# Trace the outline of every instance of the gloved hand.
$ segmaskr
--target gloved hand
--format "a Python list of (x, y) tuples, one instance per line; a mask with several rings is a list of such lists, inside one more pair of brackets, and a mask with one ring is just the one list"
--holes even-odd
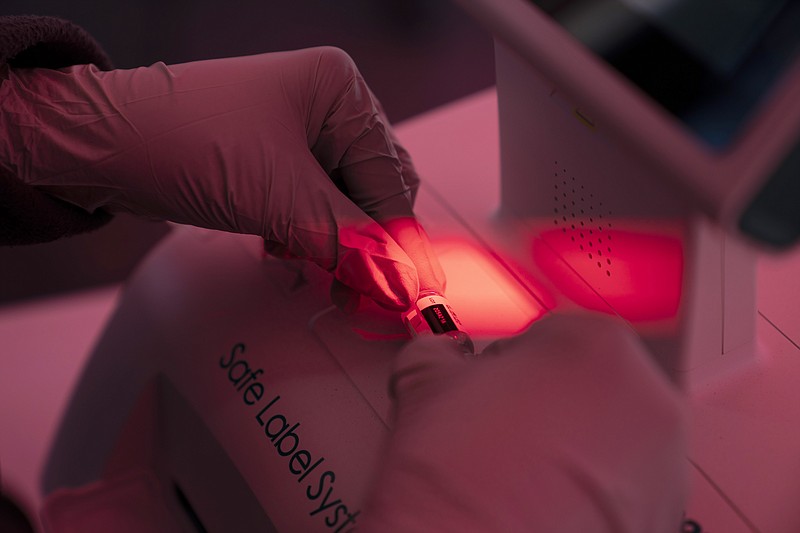
[(679, 531), (684, 500), (686, 467), (683, 411), (679, 397), (651, 362), (650, 357), (626, 328), (607, 319), (557, 317), (534, 324), (524, 335), (499, 343), (472, 361), (465, 358), (448, 339), (428, 337), (412, 342), (399, 355), (393, 377), (395, 401), (394, 425), (386, 455), (359, 523), (359, 532), (479, 532), (672, 533)]
[(312, 260), (335, 275), (337, 280), (391, 309), (408, 309), (420, 287), (443, 291), (444, 275), (411, 208), (419, 181), (407, 152), (397, 143), (385, 115), (352, 61), (341, 49), (320, 48), (166, 66), (162, 62), (147, 68), (101, 72), (91, 66), (75, 66), (62, 71), (34, 70), (11, 71), (3, 87), (1, 127), (10, 137), (1, 156), (23, 180), (88, 210), (128, 211), (145, 216), (216, 229), (264, 236), (269, 252)]

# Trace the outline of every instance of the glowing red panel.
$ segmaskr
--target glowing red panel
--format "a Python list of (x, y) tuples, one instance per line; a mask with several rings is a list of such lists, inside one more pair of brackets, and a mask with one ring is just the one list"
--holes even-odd
[(533, 295), (489, 253), (465, 241), (456, 240), (440, 241), (432, 243), (447, 277), (447, 286), (446, 295), (467, 331), (474, 337), (500, 337), (513, 335), (522, 332), (533, 322), (542, 316), (546, 311), (540, 302), (548, 298), (541, 287), (535, 287)]
[[(491, 339), (515, 335), (523, 331), (533, 322), (543, 316), (546, 311), (545, 306), (552, 307), (553, 299), (536, 281), (528, 278), (521, 280), (507, 270), (499, 260), (490, 253), (462, 239), (432, 240), (433, 249), (446, 275), (447, 283), (445, 294), (465, 329), (475, 339)], [(354, 332), (368, 340), (393, 340), (409, 338), (397, 312), (384, 309), (362, 297), (358, 310), (350, 318)]]
[(577, 304), (588, 309), (609, 313), (615, 312), (630, 322), (651, 322), (676, 318), (681, 299), (684, 258), (682, 242), (675, 231), (637, 231), (628, 228), (637, 226), (631, 222), (622, 230), (614, 223), (614, 229), (586, 231), (546, 230), (534, 241), (532, 252), (537, 265), (556, 287)]

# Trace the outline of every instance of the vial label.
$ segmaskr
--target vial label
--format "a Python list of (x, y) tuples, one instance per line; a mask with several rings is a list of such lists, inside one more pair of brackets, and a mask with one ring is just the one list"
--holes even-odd
[(458, 331), (458, 328), (444, 305), (446, 304), (438, 303), (429, 306), (421, 310), (421, 313), (430, 327), (434, 334), (440, 334), (451, 331)]

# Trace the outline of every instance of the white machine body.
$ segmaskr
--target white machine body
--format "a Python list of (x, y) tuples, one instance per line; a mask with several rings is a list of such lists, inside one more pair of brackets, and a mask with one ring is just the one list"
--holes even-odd
[[(778, 169), (791, 163), (794, 174), (800, 172), (796, 161), (800, 135), (800, 56), (796, 53), (763, 98), (724, 147), (713, 146), (624, 77), (529, 0), (459, 1), (495, 34), (501, 150), (501, 216), (522, 223), (587, 283), (593, 293), (643, 334), (663, 367), (678, 382), (702, 383), (753, 354), (755, 335), (755, 256), (758, 245), (753, 236), (741, 233), (743, 213)], [(685, 2), (619, 1), (602, 4), (605, 10), (618, 4), (633, 12), (649, 6), (663, 10)], [(611, 12), (598, 8), (591, 23), (599, 26)], [(548, 278), (558, 283), (559, 273), (540, 260), (537, 267), (548, 269)], [(593, 2), (541, 2), (551, 4), (591, 6)], [(561, 289), (575, 292), (568, 281)], [(637, 294), (636, 303), (626, 298)]]
[[(75, 395), (44, 481), (46, 489), (83, 485), (102, 478), (112, 480), (131, 471), (148, 471), (159, 479), (162, 497), (179, 523), (191, 530), (192, 516), (208, 531), (240, 530), (245, 531), (335, 531), (356, 520), (370, 476), (374, 470), (388, 422), (388, 399), (383, 388), (394, 343), (376, 343), (376, 348), (365, 349), (366, 340), (336, 321), (327, 301), (328, 278), (311, 265), (264, 259), (257, 239), (181, 229), (168, 239), (131, 283), (128, 293), (105, 333)], [(372, 354), (352, 366), (351, 352)]]

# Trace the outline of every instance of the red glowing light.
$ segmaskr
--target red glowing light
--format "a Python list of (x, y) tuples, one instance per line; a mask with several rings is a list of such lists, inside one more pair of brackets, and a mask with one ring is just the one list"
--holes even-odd
[[(445, 295), (466, 332), (478, 341), (488, 341), (521, 333), (532, 323), (543, 316), (547, 310), (545, 306), (554, 300), (536, 281), (527, 278), (523, 281), (509, 271), (496, 256), (463, 239), (435, 239), (431, 241), (433, 251), (445, 273), (447, 281)], [(405, 339), (409, 336), (396, 311), (387, 310), (370, 301), (362, 298), (358, 309), (350, 315), (351, 329), (366, 340), (381, 340), (388, 341)]]
[(582, 235), (571, 235), (559, 230), (545, 230), (533, 243), (532, 253), (538, 266), (554, 285), (576, 304), (591, 310), (609, 313), (615, 312), (628, 321), (638, 323), (668, 320), (677, 316), (681, 298), (684, 260), (682, 242), (675, 231), (663, 231), (643, 232), (630, 229), (615, 229), (593, 235), (592, 239)]
[[(523, 331), (533, 322), (542, 316), (546, 311), (535, 297), (526, 290), (512, 274), (487, 252), (467, 242), (458, 240), (433, 241), (434, 248), (447, 277), (447, 297), (467, 331), (474, 337), (502, 337), (517, 334)], [(544, 290), (539, 287), (535, 290), (544, 295)]]

